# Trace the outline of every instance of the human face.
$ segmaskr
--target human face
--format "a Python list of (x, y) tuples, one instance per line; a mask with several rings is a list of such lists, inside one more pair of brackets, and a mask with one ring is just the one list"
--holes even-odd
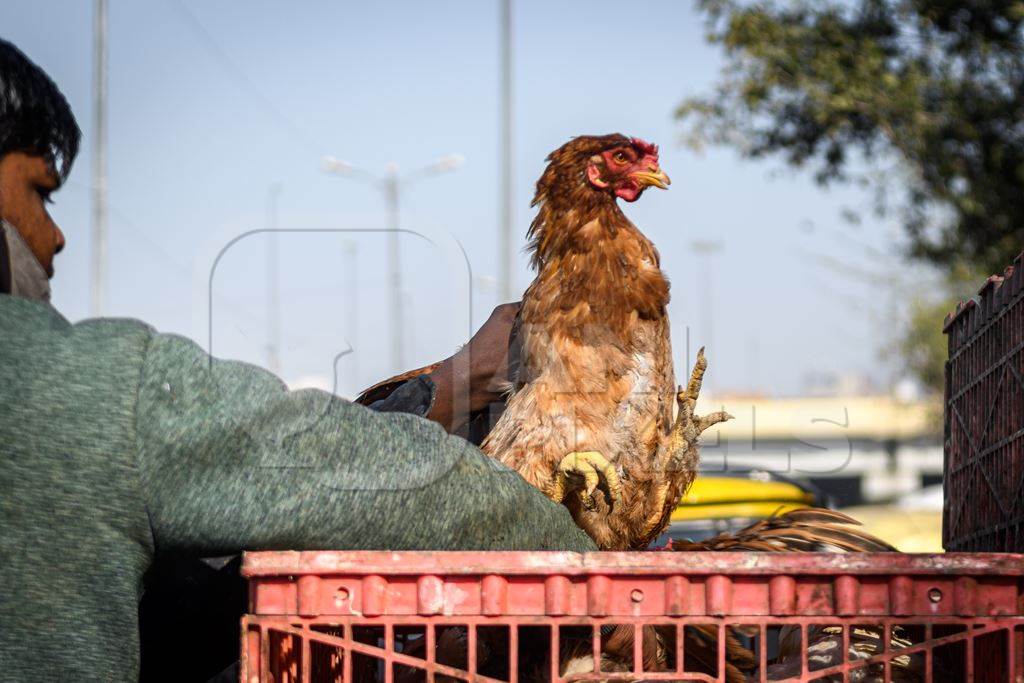
[(0, 217), (15, 227), (45, 270), (48, 276), (53, 277), (53, 257), (65, 247), (65, 237), (48, 212), (46, 205), (49, 201), (49, 195), (59, 187), (59, 180), (44, 156), (23, 152), (10, 152), (0, 157)]

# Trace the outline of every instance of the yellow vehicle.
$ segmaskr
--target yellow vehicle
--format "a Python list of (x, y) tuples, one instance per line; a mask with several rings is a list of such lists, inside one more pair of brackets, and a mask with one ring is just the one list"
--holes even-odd
[(825, 505), (822, 495), (809, 484), (759, 470), (738, 472), (700, 474), (673, 513), (669, 529), (655, 542), (660, 546), (670, 538), (684, 538), (696, 541), (706, 539), (723, 532), (736, 531), (758, 520), (795, 509)]
[[(830, 507), (829, 502), (812, 484), (762, 471), (753, 470), (744, 472), (700, 474), (673, 513), (668, 530), (655, 541), (654, 547), (663, 546), (670, 538), (700, 541), (724, 532), (734, 532), (767, 517), (806, 507)], [(902, 499), (887, 505), (867, 505), (843, 510), (861, 523), (864, 531), (884, 539), (904, 552), (942, 552), (941, 537), (941, 503), (923, 499), (937, 494), (941, 500), (941, 491), (926, 490), (915, 494), (923, 500)]]

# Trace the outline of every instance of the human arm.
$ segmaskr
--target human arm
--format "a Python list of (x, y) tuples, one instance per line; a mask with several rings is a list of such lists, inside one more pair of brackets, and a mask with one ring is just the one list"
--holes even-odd
[(494, 462), (464, 440), (448, 436), (439, 426), (409, 415), (379, 414), (318, 390), (288, 392), (277, 377), (246, 364), (213, 360), (190, 341), (160, 334), (152, 339), (143, 367), (136, 415), (143, 492), (157, 547), (204, 555), (230, 554), (245, 549), (552, 549), (585, 550), (593, 547), (561, 506), (555, 505), (511, 471)]

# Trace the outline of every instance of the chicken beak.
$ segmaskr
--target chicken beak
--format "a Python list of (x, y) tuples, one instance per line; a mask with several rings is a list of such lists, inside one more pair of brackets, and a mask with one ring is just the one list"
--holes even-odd
[(630, 174), (630, 177), (635, 179), (642, 187), (649, 186), (654, 186), (663, 189), (667, 189), (671, 182), (670, 178), (656, 166), (646, 171), (640, 171)]

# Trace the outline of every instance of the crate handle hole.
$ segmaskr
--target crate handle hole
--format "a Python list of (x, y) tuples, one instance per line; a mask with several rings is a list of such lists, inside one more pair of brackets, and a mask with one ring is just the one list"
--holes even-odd
[(935, 603), (939, 603), (943, 599), (943, 595), (941, 590), (933, 587), (929, 590), (928, 595), (931, 602)]
[(644, 597), (644, 593), (639, 589), (635, 589), (631, 591), (630, 598), (635, 603), (639, 603), (643, 601)]
[(340, 606), (349, 599), (350, 595), (349, 591), (346, 587), (341, 587), (336, 591), (335, 598), (335, 605)]

